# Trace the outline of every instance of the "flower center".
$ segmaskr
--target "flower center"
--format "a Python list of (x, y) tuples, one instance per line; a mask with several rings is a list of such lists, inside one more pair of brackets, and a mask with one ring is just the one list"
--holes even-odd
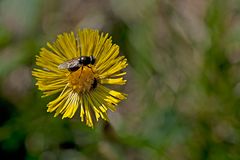
[(74, 91), (78, 92), (79, 93), (83, 93), (87, 91), (87, 92), (91, 90), (94, 82), (94, 74), (92, 70), (92, 68), (85, 66), (84, 67), (80, 67), (77, 71), (71, 72), (68, 78), (69, 78), (70, 87), (72, 87)]

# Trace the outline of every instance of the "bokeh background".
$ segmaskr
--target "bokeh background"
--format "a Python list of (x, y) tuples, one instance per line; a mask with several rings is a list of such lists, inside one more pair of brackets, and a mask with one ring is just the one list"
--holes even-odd
[[(100, 0), (0, 0), (0, 159), (51, 160), (88, 160), (93, 159), (108, 160), (240, 160), (240, 154), (240, 0), (234, 0)], [(40, 98), (41, 94), (35, 85), (35, 81), (30, 72), (35, 65), (35, 56), (46, 43), (54, 41), (57, 35), (63, 32), (76, 31), (82, 27), (94, 28), (111, 34), (114, 42), (120, 45), (121, 53), (128, 58), (129, 65), (126, 70), (127, 85), (120, 87), (121, 91), (129, 94), (128, 99), (122, 102), (115, 113), (109, 112), (110, 124), (101, 121), (94, 129), (88, 127), (77, 118), (61, 120), (61, 117), (53, 118), (53, 114), (46, 112), (46, 105), (52, 98)]]

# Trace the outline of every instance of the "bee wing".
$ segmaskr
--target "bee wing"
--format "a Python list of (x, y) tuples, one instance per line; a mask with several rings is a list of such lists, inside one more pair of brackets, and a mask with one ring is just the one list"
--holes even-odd
[(79, 66), (79, 60), (77, 59), (73, 59), (68, 61), (67, 61), (63, 63), (58, 66), (59, 69), (67, 69), (72, 68), (78, 66)]
[(58, 69), (67, 69), (68, 67), (68, 63), (66, 62), (63, 63), (58, 66)]

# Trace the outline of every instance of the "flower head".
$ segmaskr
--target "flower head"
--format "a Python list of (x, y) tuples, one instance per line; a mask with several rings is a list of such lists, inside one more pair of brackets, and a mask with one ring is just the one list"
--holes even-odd
[(112, 43), (111, 37), (107, 34), (99, 33), (99, 31), (90, 29), (78, 30), (77, 36), (73, 32), (69, 33), (64, 33), (58, 36), (56, 42), (51, 44), (47, 42), (47, 48), (42, 48), (39, 55), (36, 56), (36, 65), (41, 68), (34, 68), (32, 74), (37, 80), (36, 84), (41, 91), (43, 91), (43, 97), (52, 95), (58, 93), (58, 97), (54, 100), (48, 103), (48, 112), (55, 112), (55, 117), (62, 113), (62, 118), (69, 117), (67, 118), (72, 118), (77, 111), (81, 118), (81, 121), (85, 121), (88, 126), (93, 127), (93, 123), (100, 118), (108, 121), (107, 110), (115, 111), (115, 106), (122, 100), (126, 98), (126, 94), (121, 93), (110, 89), (103, 85), (122, 85), (126, 83), (122, 76), (127, 73), (120, 71), (127, 66), (127, 59), (123, 56), (119, 56), (119, 46)]

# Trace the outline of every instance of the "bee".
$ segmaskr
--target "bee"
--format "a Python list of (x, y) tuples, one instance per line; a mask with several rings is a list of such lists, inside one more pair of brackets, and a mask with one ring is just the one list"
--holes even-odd
[[(95, 64), (95, 59), (96, 61), (95, 57), (91, 56), (81, 56), (78, 58), (74, 58), (59, 65), (58, 68), (61, 69), (67, 69), (71, 72), (77, 71), (80, 67), (84, 66), (88, 66), (90, 64)], [(97, 80), (95, 77), (92, 85), (92, 89), (95, 89), (97, 86), (98, 81)]]
[(72, 72), (76, 71), (77, 70), (82, 66), (86, 66), (90, 64), (94, 65), (92, 64), (94, 64), (96, 59), (95, 58), (94, 56), (80, 56), (79, 58), (75, 58), (70, 60), (63, 63), (58, 66), (59, 69), (67, 69)]

